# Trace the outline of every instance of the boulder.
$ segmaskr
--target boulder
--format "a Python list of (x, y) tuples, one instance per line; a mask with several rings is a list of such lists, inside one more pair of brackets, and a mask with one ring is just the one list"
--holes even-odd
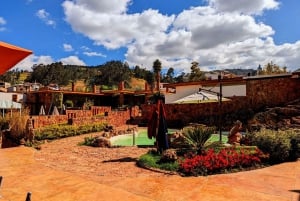
[(93, 146), (96, 147), (111, 147), (111, 143), (109, 139), (105, 137), (99, 137), (95, 138), (95, 139), (93, 143)]

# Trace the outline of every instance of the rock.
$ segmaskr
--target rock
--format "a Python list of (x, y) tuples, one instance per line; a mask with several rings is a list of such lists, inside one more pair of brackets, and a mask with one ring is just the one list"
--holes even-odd
[(177, 154), (175, 149), (168, 149), (164, 151), (163, 151), (160, 161), (161, 162), (174, 162), (178, 159)]
[(300, 116), (296, 116), (298, 117), (293, 117), (291, 118), (291, 122), (294, 124), (299, 124), (300, 126)]
[(109, 132), (104, 132), (103, 135), (103, 137), (108, 138), (112, 137), (111, 136)]
[(95, 138), (93, 145), (95, 147), (111, 147), (111, 143), (109, 139), (104, 137), (99, 137)]
[(259, 128), (275, 129), (273, 130), (280, 129), (299, 128), (300, 126), (300, 100), (295, 100), (297, 101), (291, 102), (285, 106), (281, 107), (277, 107), (271, 108), (263, 112), (257, 113), (248, 123), (248, 127), (250, 131), (253, 131), (261, 129)]
[(177, 132), (176, 133), (169, 135), (168, 136), (168, 141), (171, 148), (182, 148), (187, 147), (187, 145), (181, 133)]

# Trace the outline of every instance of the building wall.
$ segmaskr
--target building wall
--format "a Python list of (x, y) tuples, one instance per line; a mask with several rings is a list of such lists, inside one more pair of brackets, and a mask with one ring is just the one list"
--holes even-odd
[[(199, 85), (195, 85), (177, 86), (176, 89), (176, 93), (169, 93), (165, 94), (165, 103), (169, 104), (172, 103), (177, 100), (197, 92), (199, 91), (199, 88), (201, 88), (212, 91), (218, 93), (220, 92), (220, 89), (219, 84), (213, 84), (215, 85), (201, 87), (203, 86)], [(222, 91), (223, 97), (242, 96), (246, 96), (246, 84), (223, 84), (222, 87)]]
[[(223, 97), (241, 96), (246, 96), (246, 84), (242, 84), (238, 85), (237, 84), (233, 85), (223, 85), (222, 88), (222, 93)], [(211, 87), (209, 86), (203, 87), (203, 89), (210, 90), (214, 92), (218, 93), (220, 92), (220, 88), (219, 85), (217, 86)]]
[(116, 126), (125, 125), (130, 118), (134, 117), (139, 115), (139, 107), (133, 107), (130, 109), (119, 111), (121, 110), (111, 110), (111, 107), (105, 107), (92, 106), (91, 110), (66, 110), (66, 115), (38, 115), (32, 116), (34, 123), (34, 130), (42, 127), (51, 125), (56, 124), (63, 124), (82, 125), (96, 123), (106, 123), (110, 125)]
[(166, 93), (165, 96), (165, 103), (171, 103), (177, 100), (186, 96), (190, 95), (199, 91), (199, 85), (190, 85), (188, 86), (177, 86), (176, 89), (176, 93)]
[[(181, 126), (190, 123), (203, 123), (213, 125), (218, 125), (218, 120), (220, 113), (222, 116), (222, 124), (225, 126), (230, 125), (238, 119), (244, 122), (252, 116), (255, 113), (267, 107), (272, 107), (281, 105), (300, 98), (300, 79), (289, 76), (284, 76), (280, 77), (272, 77), (260, 79), (253, 79), (247, 78), (245, 83), (246, 91), (246, 96), (235, 96), (231, 97), (232, 101), (222, 102), (221, 110), (218, 103), (185, 104), (165, 104), (167, 121), (171, 126)], [(150, 119), (153, 108), (153, 105), (142, 105), (142, 118), (145, 124)], [(244, 86), (243, 85), (239, 93), (245, 93)]]
[(271, 107), (287, 103), (288, 102), (300, 98), (300, 78), (293, 78), (289, 77), (275, 77), (267, 79), (259, 79), (247, 80), (247, 96), (250, 100), (250, 105), (253, 107)]
[[(0, 92), (0, 93), (0, 100), (7, 100), (12, 101), (19, 102), (23, 101), (24, 97), (24, 95), (19, 93), (2, 92)], [(17, 97), (16, 98), (16, 100), (13, 100), (13, 96)]]

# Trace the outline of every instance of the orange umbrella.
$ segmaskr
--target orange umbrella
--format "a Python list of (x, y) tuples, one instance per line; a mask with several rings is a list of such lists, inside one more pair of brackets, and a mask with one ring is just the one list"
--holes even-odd
[(22, 60), (29, 55), (32, 54), (32, 51), (19, 47), (13, 45), (0, 41), (0, 75), (5, 73), (7, 71), (13, 67)]

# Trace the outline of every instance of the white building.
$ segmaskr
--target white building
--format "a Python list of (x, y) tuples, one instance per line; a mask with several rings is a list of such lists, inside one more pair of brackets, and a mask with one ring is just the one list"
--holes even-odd
[[(165, 102), (166, 104), (171, 103), (173, 103), (178, 100), (195, 93), (199, 92), (199, 90), (203, 89), (206, 93), (210, 91), (213, 93), (211, 94), (216, 94), (220, 92), (220, 83), (216, 80), (205, 80), (207, 81), (191, 82), (180, 83), (170, 84), (165, 84), (164, 87), (166, 88), (165, 97)], [(231, 79), (226, 79), (222, 80), (222, 96), (226, 98), (229, 98), (235, 96), (246, 96), (246, 84), (245, 80), (242, 79), (244, 78), (235, 78)]]

